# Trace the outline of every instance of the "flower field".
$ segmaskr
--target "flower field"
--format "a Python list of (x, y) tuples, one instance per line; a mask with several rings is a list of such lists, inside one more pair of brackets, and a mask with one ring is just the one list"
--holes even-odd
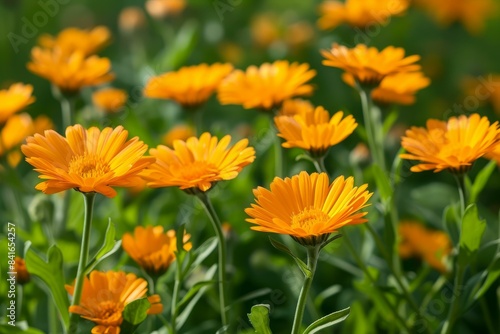
[(120, 2), (52, 0), (28, 1), (0, 0), (0, 174), (0, 334), (170, 334), (227, 333), (242, 334), (385, 333), (496, 334), (500, 325), (500, 43), (500, 2), (493, 0), (325, 0), (320, 1), (170, 0), (129, 0)]

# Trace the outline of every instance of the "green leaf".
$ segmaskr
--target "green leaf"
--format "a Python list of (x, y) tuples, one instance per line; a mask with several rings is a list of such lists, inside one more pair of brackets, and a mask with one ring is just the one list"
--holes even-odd
[(105, 238), (101, 247), (92, 260), (88, 264), (85, 270), (86, 275), (91, 271), (101, 262), (106, 258), (113, 254), (120, 248), (121, 244), (121, 240), (117, 241), (115, 240), (116, 232), (114, 224), (111, 221), (109, 218), (108, 224), (105, 235)]
[(126, 334), (130, 334), (134, 333), (136, 329), (147, 317), (147, 312), (151, 305), (147, 298), (142, 298), (134, 301), (128, 304), (123, 311), (123, 322), (119, 329), (121, 329), (120, 333)]
[(370, 168), (374, 176), (377, 187), (384, 206), (387, 209), (391, 209), (386, 207), (387, 204), (390, 203), (390, 200), (393, 194), (393, 188), (389, 178), (381, 168), (380, 166), (373, 164)]
[(0, 334), (44, 334), (44, 332), (35, 328), (31, 327), (24, 329), (23, 329), (18, 325), (20, 324), (16, 322), (16, 326), (14, 326), (6, 324), (0, 324)]
[(272, 334), (269, 325), (269, 313), (270, 309), (269, 305), (265, 304), (260, 304), (252, 306), (250, 314), (247, 314), (250, 321), (255, 330), (256, 333), (261, 334)]
[(496, 168), (496, 161), (492, 160), (478, 173), (472, 185), (469, 199), (469, 203), (475, 203), (480, 193), (484, 188), (487, 183), (488, 180), (492, 173)]
[[(177, 330), (178, 330), (184, 325), (192, 311), (194, 307), (206, 291), (208, 289), (208, 285), (204, 285), (206, 286), (201, 287), (182, 312), (178, 317), (175, 325)], [(212, 280), (215, 274), (217, 269), (217, 265), (213, 264), (206, 272), (204, 277), (204, 281)]]
[(204, 287), (219, 282), (216, 280), (207, 280), (209, 281), (204, 281), (198, 282), (191, 287), (190, 289), (182, 299), (177, 305), (177, 309), (180, 310), (180, 308), (190, 300), (200, 289)]
[(399, 112), (396, 110), (398, 109), (393, 109), (385, 118), (384, 122), (383, 123), (383, 134), (386, 135), (397, 120), (399, 115)]
[(25, 261), (30, 274), (37, 276), (46, 284), (55, 303), (63, 323), (63, 327), (67, 327), (69, 320), (69, 302), (66, 291), (64, 287), (65, 282), (63, 270), (63, 257), (62, 253), (56, 245), (52, 245), (47, 252), (47, 262), (38, 255), (34, 250), (30, 248), (31, 242), (27, 241), (25, 244)]
[(342, 289), (340, 285), (332, 285), (318, 294), (316, 298), (314, 300), (314, 304), (318, 310), (319, 309), (320, 309), (322, 304), (326, 299), (339, 293)]
[(312, 274), (310, 270), (307, 266), (302, 260), (292, 253), (290, 249), (285, 245), (280, 242), (269, 237), (269, 239), (272, 245), (277, 249), (288, 254), (294, 259), (301, 270), (306, 277), (311, 277)]
[(486, 221), (479, 219), (477, 206), (473, 204), (466, 209), (462, 222), (462, 229), (460, 239), (460, 249), (458, 258), (459, 264), (463, 266), (471, 262), (474, 258), (480, 245), (482, 237), (486, 228)]
[(185, 252), (184, 251), (184, 242), (185, 226), (186, 225), (182, 224), (177, 228), (176, 235), (176, 241), (177, 253)]
[(349, 316), (350, 308), (348, 308), (332, 313), (317, 320), (307, 327), (303, 334), (311, 334), (316, 333), (323, 329), (330, 327), (345, 320)]
[(486, 292), (489, 288), (500, 276), (500, 255), (497, 255), (495, 259), (490, 265), (487, 270), (484, 271), (488, 273), (487, 274), (486, 279), (478, 291), (474, 294), (474, 299), (477, 300), (486, 293)]
[(456, 206), (451, 204), (444, 209), (443, 216), (442, 221), (443, 219), (443, 225), (451, 239), (453, 245), (458, 245), (460, 237), (460, 233), (458, 225), (458, 218)]
[(158, 58), (159, 61), (156, 68), (159, 73), (174, 69), (184, 64), (196, 45), (199, 33), (199, 27), (196, 21), (191, 20), (185, 22), (175, 34), (175, 40), (166, 47), (164, 49), (160, 54)]
[(193, 257), (191, 258), (192, 262), (188, 268), (187, 267), (184, 273), (183, 272), (183, 277), (187, 276), (189, 272), (193, 270), (201, 264), (214, 250), (217, 246), (218, 241), (216, 237), (212, 237), (208, 239), (194, 251), (187, 254), (193, 254)]

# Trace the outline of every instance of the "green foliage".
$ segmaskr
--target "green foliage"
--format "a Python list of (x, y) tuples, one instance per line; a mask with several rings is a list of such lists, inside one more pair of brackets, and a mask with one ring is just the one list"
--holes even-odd
[(462, 222), (460, 241), (460, 250), (458, 260), (459, 264), (463, 266), (472, 262), (479, 248), (483, 234), (486, 228), (486, 221), (479, 219), (477, 206), (473, 204), (466, 209)]
[(303, 334), (312, 334), (320, 332), (322, 330), (330, 327), (345, 320), (349, 316), (350, 308), (348, 308), (338, 311), (334, 312), (323, 317), (315, 321), (310, 325), (306, 328)]
[(142, 298), (133, 301), (126, 306), (122, 314), (123, 318), (123, 322), (120, 328), (122, 333), (128, 334), (134, 334), (137, 328), (147, 317), (147, 312), (151, 305), (147, 298)]

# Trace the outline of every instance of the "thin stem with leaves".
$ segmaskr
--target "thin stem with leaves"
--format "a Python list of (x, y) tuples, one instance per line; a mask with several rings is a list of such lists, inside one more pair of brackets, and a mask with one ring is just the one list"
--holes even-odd
[[(82, 294), (86, 267), (88, 263), (89, 253), (90, 236), (94, 201), (96, 193), (92, 192), (87, 193), (82, 193), (84, 198), (84, 206), (85, 208), (84, 215), (83, 234), (81, 243), (80, 254), (78, 265), (77, 274), (75, 282), (75, 287), (71, 306), (79, 305)], [(71, 334), (77, 333), (78, 323), (80, 315), (72, 313), (70, 319), (69, 328), (68, 332)]]

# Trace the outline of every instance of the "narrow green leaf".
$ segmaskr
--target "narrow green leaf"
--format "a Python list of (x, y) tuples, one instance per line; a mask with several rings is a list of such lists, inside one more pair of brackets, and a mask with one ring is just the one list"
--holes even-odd
[(195, 257), (192, 267), (194, 268), (196, 267), (204, 261), (214, 250), (217, 246), (218, 241), (216, 237), (212, 237), (208, 239), (194, 251), (194, 259)]
[(261, 334), (272, 334), (269, 325), (270, 321), (269, 320), (269, 313), (270, 309), (269, 305), (265, 304), (260, 304), (252, 306), (250, 314), (247, 314), (250, 321), (255, 330), (256, 333)]
[(389, 179), (389, 178), (381, 168), (380, 166), (373, 164), (370, 168), (374, 176), (377, 187), (380, 194), (381, 199), (385, 207), (389, 203), (391, 198), (393, 194), (393, 188)]
[(383, 123), (383, 134), (386, 135), (397, 120), (399, 115), (399, 112), (395, 109), (393, 109), (385, 118), (384, 122)]
[[(206, 291), (208, 289), (208, 285), (205, 285), (199, 289), (199, 290), (187, 305), (180, 315), (177, 317), (177, 321), (175, 325), (177, 330), (178, 330), (184, 325), (191, 313), (194, 307)], [(206, 272), (204, 278), (205, 281), (212, 280), (215, 274), (217, 269), (217, 265), (213, 264)]]
[(443, 215), (442, 222), (443, 220), (443, 225), (451, 239), (453, 245), (458, 245), (460, 237), (460, 233), (458, 225), (459, 218), (458, 217), (456, 207), (453, 205), (448, 205), (444, 210)]
[(116, 230), (114, 225), (110, 219), (109, 219), (103, 243), (101, 247), (94, 257), (88, 264), (85, 271), (87, 275), (91, 271), (101, 262), (106, 258), (113, 254), (120, 248), (121, 244), (121, 240), (117, 241), (115, 240), (116, 234)]
[(214, 284), (218, 282), (217, 280), (207, 280), (209, 281), (204, 281), (198, 282), (191, 287), (190, 289), (182, 299), (177, 305), (177, 309), (179, 310), (202, 288), (209, 285)]
[(316, 298), (314, 300), (314, 304), (318, 310), (319, 309), (320, 309), (324, 301), (330, 297), (335, 295), (339, 293), (342, 289), (340, 285), (332, 285), (318, 294)]
[(290, 249), (285, 245), (278, 241), (273, 239), (274, 238), (269, 237), (269, 239), (272, 245), (277, 249), (283, 252), (288, 254), (294, 259), (301, 270), (306, 277), (311, 277), (312, 274), (310, 270), (307, 266), (302, 260), (292, 253)]
[(34, 250), (30, 248), (31, 243), (28, 240), (25, 244), (25, 261), (30, 274), (37, 276), (45, 283), (49, 290), (58, 310), (63, 323), (63, 327), (67, 327), (69, 320), (69, 302), (66, 291), (64, 287), (65, 282), (63, 270), (63, 257), (62, 253), (56, 245), (50, 247), (47, 253), (47, 262), (38, 255)]
[(496, 161), (492, 160), (477, 174), (477, 175), (472, 185), (470, 194), (469, 199), (469, 203), (475, 203), (479, 195), (484, 188), (493, 171), (496, 169)]
[(176, 235), (176, 239), (177, 253), (185, 252), (184, 251), (184, 240), (185, 226), (186, 225), (182, 224), (177, 228)]
[(147, 317), (147, 312), (151, 305), (147, 298), (142, 298), (134, 301), (128, 304), (123, 311), (122, 315), (123, 317), (123, 322), (120, 328), (120, 333), (127, 334), (133, 334), (137, 328)]
[(484, 295), (489, 288), (500, 276), (500, 255), (498, 255), (495, 259), (490, 265), (486, 271), (487, 273), (486, 279), (478, 291), (474, 294), (474, 299), (477, 300)]
[(332, 326), (343, 321), (348, 317), (350, 312), (349, 306), (348, 308), (332, 313), (317, 320), (307, 327), (303, 334), (312, 334), (317, 333), (321, 330)]
[(44, 334), (44, 332), (35, 328), (31, 327), (30, 327), (23, 329), (19, 326), (19, 323), (16, 323), (16, 326), (14, 326), (6, 324), (0, 324), (0, 334)]
[(480, 245), (482, 237), (486, 228), (486, 221), (479, 219), (478, 214), (477, 206), (473, 204), (466, 209), (462, 222), (462, 229), (460, 239), (460, 250), (458, 258), (459, 264), (463, 265), (463, 266), (471, 262), (475, 256)]

